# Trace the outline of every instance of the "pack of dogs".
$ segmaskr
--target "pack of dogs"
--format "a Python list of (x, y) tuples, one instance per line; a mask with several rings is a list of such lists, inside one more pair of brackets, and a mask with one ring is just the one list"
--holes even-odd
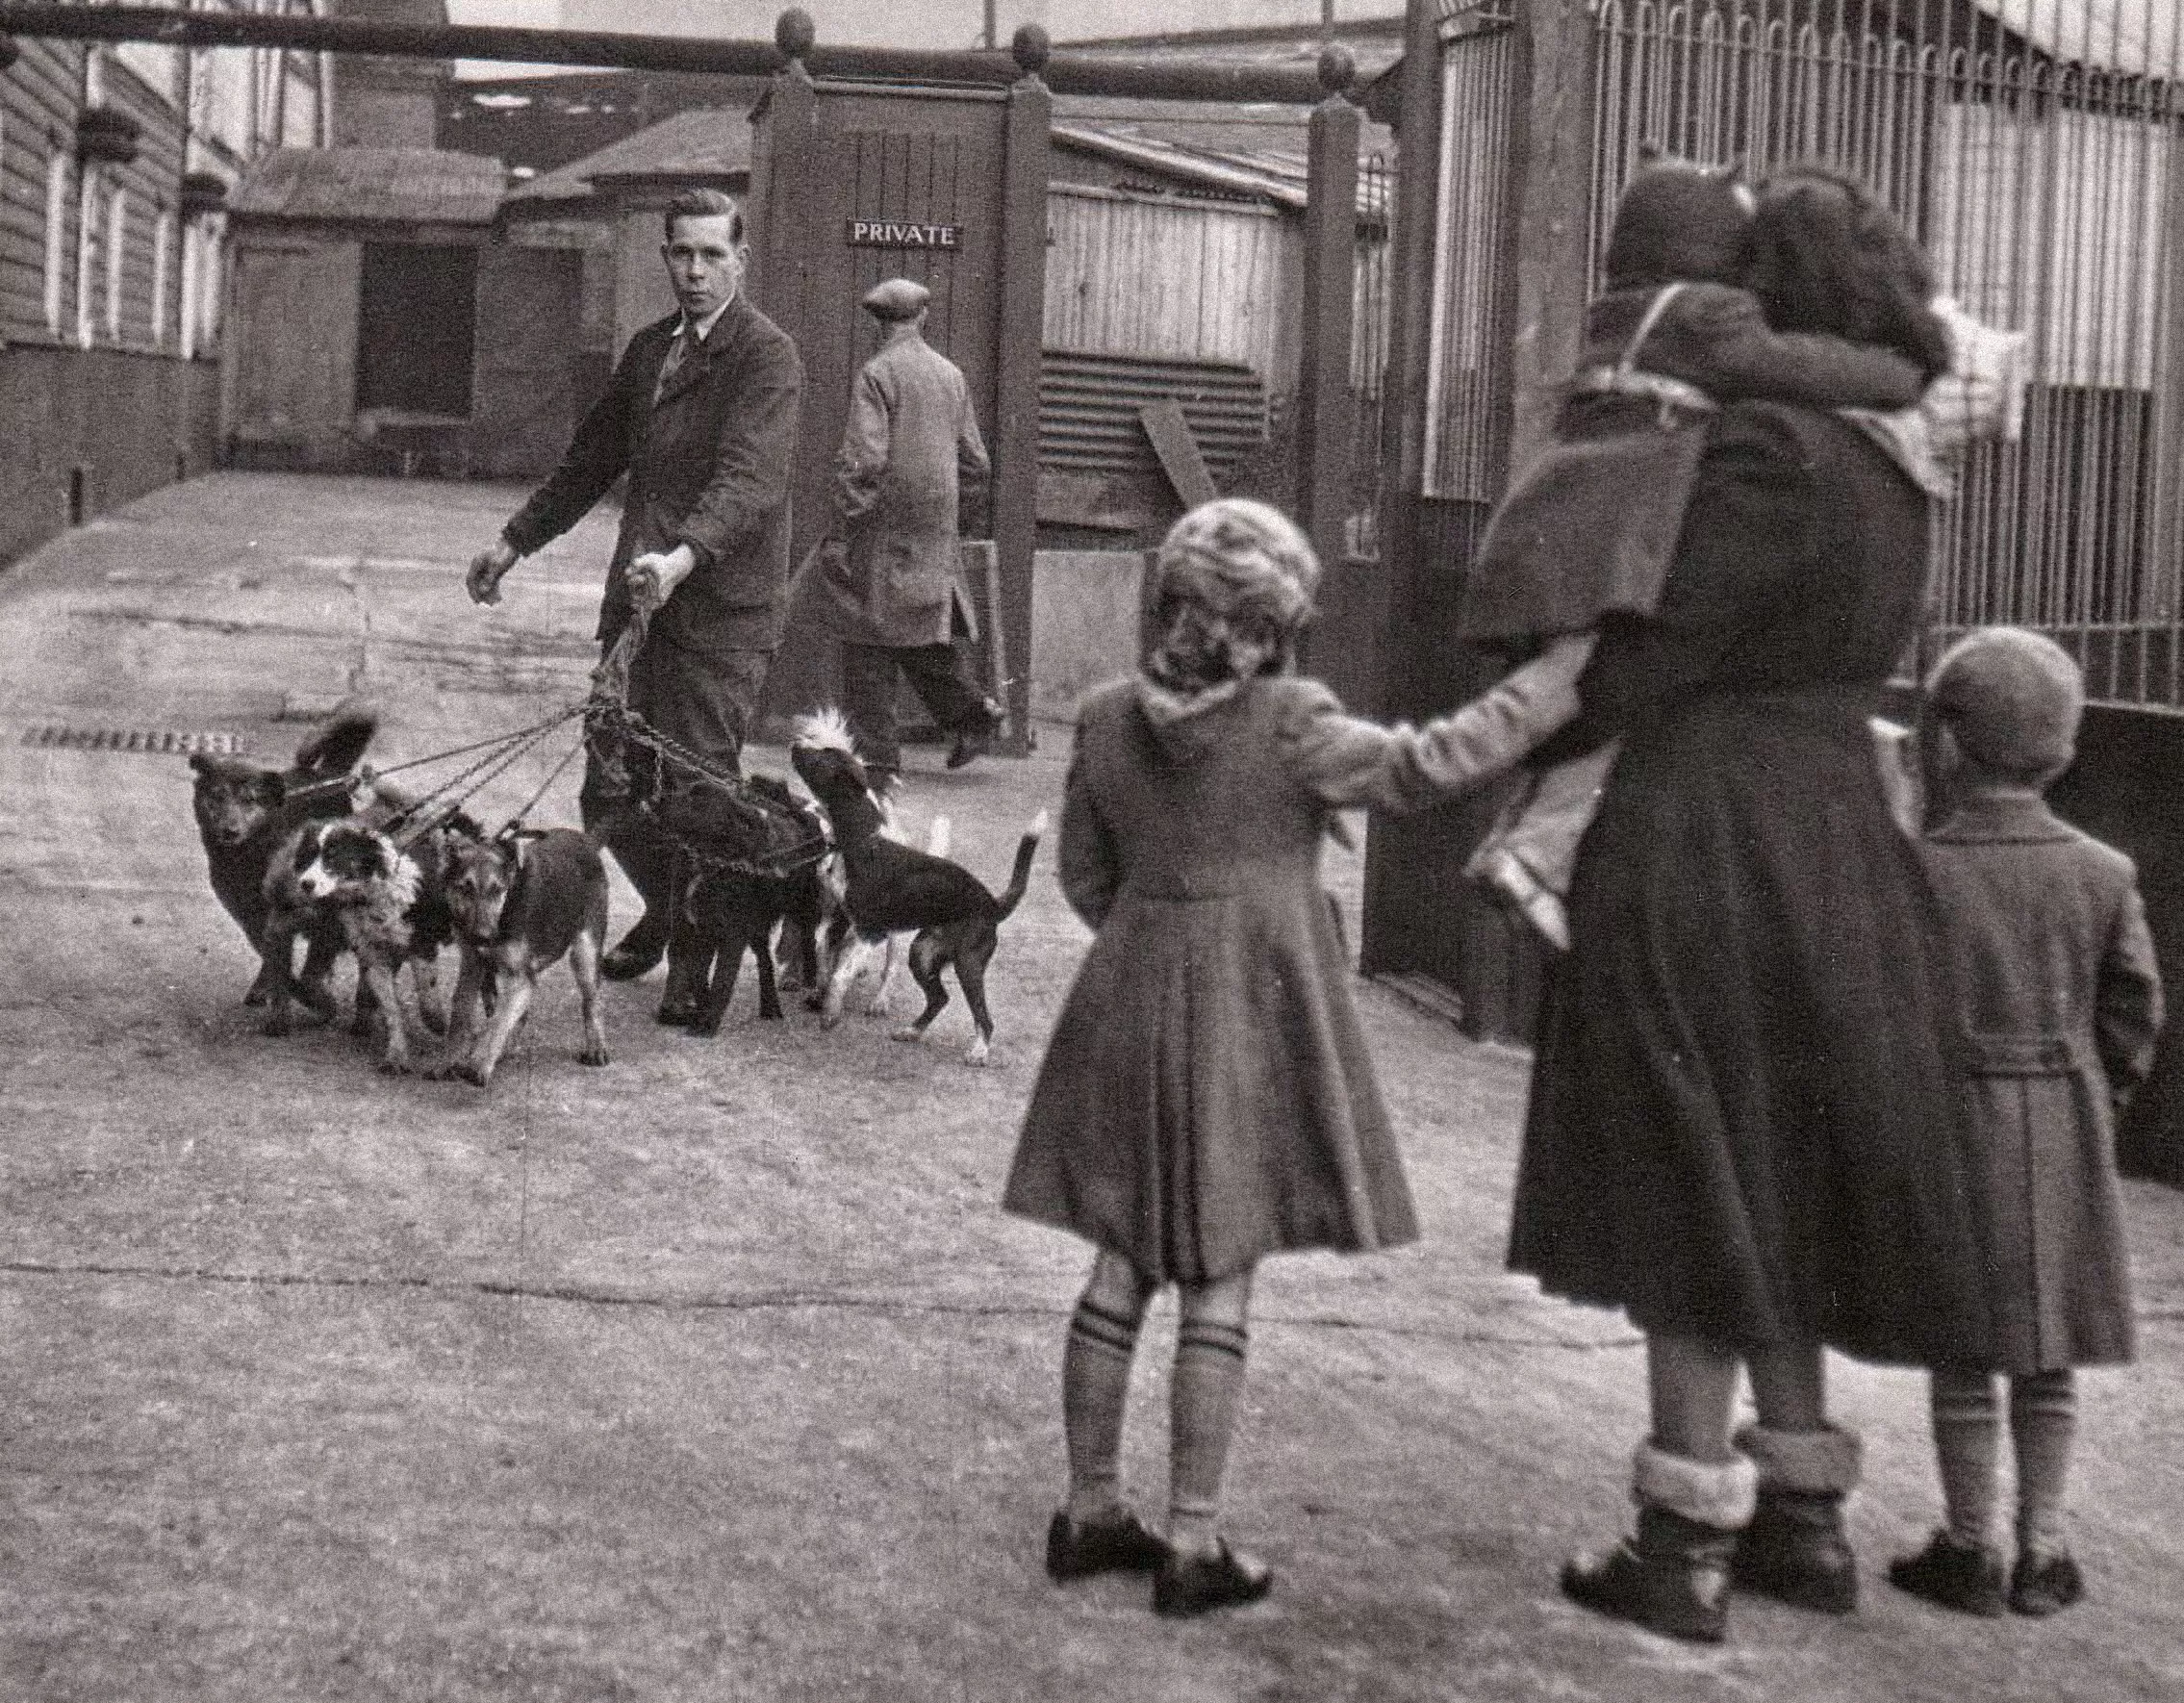
[[(364, 763), (379, 721), (369, 704), (345, 703), (282, 766), (193, 753), (193, 807), (215, 894), (260, 955), (243, 1004), (267, 1008), (265, 1031), (277, 1036), (338, 1015), (331, 977), (343, 956), (355, 960), (354, 1028), (376, 1038), (379, 1069), (400, 1075), (418, 1067), (414, 1029), (441, 1038), (438, 1059), (422, 1074), (486, 1086), (532, 1004), (542, 974), (566, 958), (579, 992), (582, 1065), (609, 1063), (598, 991), (609, 921), (609, 886), (599, 840), (580, 830), (507, 828), (492, 835), (461, 809), (406, 796)], [(936, 819), (925, 851), (904, 844), (836, 711), (800, 718), (789, 748), (794, 779), (756, 775), (731, 786), (694, 776), (635, 802), (678, 850), (666, 985), (657, 1020), (703, 1037), (719, 1033), (747, 952), (754, 959), (761, 1020), (780, 1020), (782, 988), (798, 988), (827, 1029), (839, 1022), (859, 980), (876, 982), (864, 1008), (884, 1012), (888, 981), (900, 961), (924, 994), (924, 1008), (895, 1038), (919, 1042), (950, 1001), (942, 972), (952, 970), (976, 1027), (966, 1062), (987, 1063), (994, 1031), (984, 981), (1003, 924), (1024, 898), (1046, 813), (1025, 827), (1006, 887), (998, 897), (947, 854), (948, 822)], [(461, 960), (452, 1000), (440, 999), (437, 959), (451, 945)]]

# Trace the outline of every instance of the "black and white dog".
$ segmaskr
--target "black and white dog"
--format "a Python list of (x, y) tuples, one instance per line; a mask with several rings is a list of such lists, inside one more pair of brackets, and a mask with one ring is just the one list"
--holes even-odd
[(998, 929), (1025, 896), (1037, 845), (1047, 826), (1047, 815), (1041, 810), (1020, 839), (1007, 889), (996, 898), (963, 866), (901, 844), (884, 833), (886, 816), (839, 715), (826, 713), (799, 720), (790, 748), (792, 766), (827, 813), (843, 870), (843, 905), (851, 927), (851, 939), (833, 967), (821, 1008), (829, 1026), (839, 1020), (845, 990), (859, 971), (861, 958), (882, 951), (888, 934), (915, 930), (908, 956), (909, 970), (926, 997), (925, 1009), (895, 1038), (919, 1041), (950, 999), (941, 973), (952, 966), (978, 1029), (965, 1061), (987, 1063), (994, 1028), (985, 999), (984, 973), (998, 946)]
[[(412, 1065), (406, 1023), (396, 993), (396, 974), (409, 967), (420, 1018), (429, 1029), (445, 1030), (445, 1010), (438, 1004), (434, 970), (440, 949), (453, 939), (455, 927), (444, 885), (455, 839), (483, 837), (476, 824), (459, 813), (434, 821), (403, 845), (368, 818), (309, 822), (296, 831), (267, 874), (266, 961), (276, 966), (284, 962), (293, 934), (330, 916), (358, 960), (361, 985), (368, 989), (385, 1029), (381, 1071), (401, 1075)], [(278, 976), (269, 1032), (286, 1032), (295, 990), (292, 977)]]

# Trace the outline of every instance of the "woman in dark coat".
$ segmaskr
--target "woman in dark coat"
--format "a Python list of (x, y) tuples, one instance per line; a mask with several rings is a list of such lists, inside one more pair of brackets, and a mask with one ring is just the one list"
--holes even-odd
[[(1883, 794), (1868, 720), (1919, 622), (1926, 575), (1928, 498), (1895, 456), (1847, 418), (1777, 403), (1724, 408), (1704, 456), (1659, 612), (1609, 627), (1580, 683), (1581, 716), (1540, 757), (1568, 758), (1619, 733), (1626, 741), (1578, 861), (1570, 902), (1571, 951), (1551, 979), (1514, 1204), (1511, 1263), (1558, 1295), (1623, 1308), (1647, 1335), (1652, 1428), (1634, 1463), (1638, 1531), (1608, 1557), (1571, 1562), (1562, 1588), (1587, 1605), (1689, 1639), (1723, 1637), (1729, 1581), (1837, 1614), (1855, 1606), (1857, 1571), (1841, 1528), (1841, 1504), (1857, 1478), (1858, 1438), (1825, 1419), (1821, 1345), (1886, 1362), (1928, 1364), (1984, 1345), (1987, 1330), (1942, 1035), (1945, 1002), (1932, 899)], [(1925, 263), (1885, 208), (1854, 182), (1799, 170), (1767, 185), (1754, 224), (1754, 286), (1777, 329), (1822, 332), (1898, 350), (1933, 376), (1949, 361)], [(1739, 1368), (1749, 1368), (1760, 1422), (1731, 1437)]]

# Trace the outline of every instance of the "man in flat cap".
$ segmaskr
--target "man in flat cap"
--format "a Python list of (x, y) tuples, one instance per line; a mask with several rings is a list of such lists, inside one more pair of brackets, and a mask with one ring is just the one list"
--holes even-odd
[(834, 518), (820, 550), (821, 605), (843, 648), (844, 709), (861, 756), (877, 783), (893, 780), (901, 766), (895, 708), (901, 672), (940, 727), (953, 739), (947, 765), (955, 769), (989, 751), (1003, 721), (1003, 709), (966, 677), (952, 640), (977, 636), (976, 618), (961, 580), (958, 504), (983, 511), (990, 468), (965, 378), (923, 335), (931, 297), (924, 284), (898, 277), (874, 287), (861, 304), (887, 327), (885, 343), (858, 373), (833, 476)]

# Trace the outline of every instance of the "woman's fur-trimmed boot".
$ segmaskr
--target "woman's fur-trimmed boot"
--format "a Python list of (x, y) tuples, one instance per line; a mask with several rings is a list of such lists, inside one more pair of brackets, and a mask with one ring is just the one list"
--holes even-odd
[(1754, 1514), (1757, 1475), (1751, 1462), (1740, 1458), (1718, 1465), (1671, 1456), (1648, 1443), (1639, 1445), (1634, 1460), (1633, 1492), (1639, 1509), (1636, 1533), (1604, 1557), (1580, 1556), (1565, 1563), (1560, 1583), (1564, 1593), (1582, 1605), (1676, 1639), (1719, 1643), (1726, 1634), (1731, 1561), (1738, 1532)]
[(1812, 1432), (1784, 1432), (1754, 1424), (1737, 1434), (1737, 1446), (1754, 1462), (1759, 1475), (1755, 1516), (1736, 1540), (1732, 1574), (1738, 1587), (1818, 1613), (1845, 1614), (1855, 1611), (1859, 1591), (1856, 1560), (1843, 1529), (1843, 1507), (1860, 1477), (1861, 1443), (1857, 1434), (1833, 1425)]

